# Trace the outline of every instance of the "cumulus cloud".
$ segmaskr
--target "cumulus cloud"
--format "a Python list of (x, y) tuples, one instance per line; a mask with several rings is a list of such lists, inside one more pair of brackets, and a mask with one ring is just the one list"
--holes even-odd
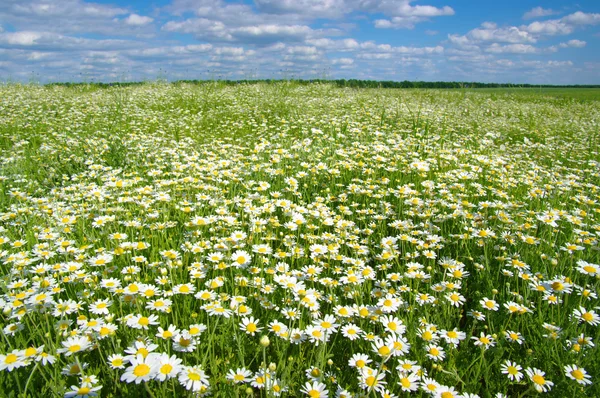
[(145, 16), (141, 16), (137, 14), (130, 14), (126, 19), (125, 17), (124, 21), (127, 25), (134, 26), (142, 26), (150, 24), (154, 19), (150, 17)]
[(104, 39), (106, 40), (97, 39), (79, 38), (61, 35), (56, 33), (50, 32), (21, 31), (19, 32), (0, 33), (0, 48), (26, 48), (55, 51), (68, 51), (124, 49), (134, 47), (138, 44), (133, 41), (126, 40)]
[(560, 20), (567, 24), (577, 25), (593, 25), (600, 24), (600, 13), (586, 13), (579, 11), (575, 12), (575, 13), (568, 15)]
[(528, 11), (524, 14), (522, 18), (526, 20), (529, 19), (539, 18), (558, 14), (558, 12), (554, 10), (550, 9), (545, 9), (539, 6)]
[(533, 34), (542, 35), (564, 35), (572, 33), (574, 29), (573, 26), (566, 23), (560, 20), (548, 20), (546, 21), (537, 21), (532, 23), (525, 27), (527, 31)]
[(576, 48), (580, 48), (585, 47), (587, 43), (586, 42), (581, 40), (574, 39), (559, 44), (559, 47), (564, 48), (572, 47)]
[(537, 48), (528, 44), (516, 44), (502, 45), (495, 43), (485, 49), (486, 52), (499, 54), (503, 53), (522, 54), (535, 54), (541, 51)]

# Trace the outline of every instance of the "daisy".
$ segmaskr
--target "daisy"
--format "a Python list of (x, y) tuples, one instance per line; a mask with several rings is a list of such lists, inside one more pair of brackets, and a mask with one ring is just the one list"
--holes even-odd
[(455, 328), (455, 329), (449, 331), (443, 330), (440, 331), (440, 336), (447, 342), (445, 343), (457, 345), (463, 340), (466, 338), (466, 333), (460, 331)]
[(424, 350), (428, 353), (425, 355), (434, 361), (441, 361), (445, 358), (445, 354), (444, 350), (441, 346), (431, 345), (426, 345)]
[(388, 315), (380, 317), (379, 321), (388, 331), (397, 334), (404, 334), (406, 330), (406, 327), (400, 319), (394, 316)]
[(149, 326), (158, 324), (158, 316), (154, 314), (147, 317), (139, 314), (127, 319), (127, 326), (135, 329), (139, 329), (148, 330)]
[(125, 366), (129, 361), (119, 354), (113, 354), (108, 357), (108, 361), (107, 361), (109, 365), (112, 369), (123, 369)]
[(462, 398), (462, 395), (457, 392), (453, 387), (451, 387), (440, 385), (440, 386), (435, 392), (433, 395), (433, 398)]
[(554, 383), (544, 378), (545, 372), (536, 368), (532, 368), (528, 367), (525, 371), (529, 378), (534, 384), (534, 388), (539, 392), (545, 392), (550, 391)]
[(164, 353), (158, 355), (155, 359), (157, 362), (156, 366), (155, 371), (154, 379), (162, 381), (176, 377), (182, 368), (182, 360), (178, 358), (174, 355), (169, 357), (170, 356)]
[(286, 332), (288, 332), (288, 327), (284, 324), (276, 320), (272, 321), (269, 325), (269, 331), (270, 331), (281, 337), (284, 337), (290, 335)]
[(400, 376), (399, 383), (402, 391), (410, 392), (418, 390), (419, 384), (418, 385), (419, 376), (415, 373), (407, 373), (401, 372), (399, 376)]
[(0, 355), (0, 371), (5, 369), (9, 371), (9, 372), (17, 368), (23, 367), (27, 365), (27, 363), (24, 358), (23, 351), (18, 350), (14, 350), (6, 355)]
[(103, 386), (92, 386), (85, 384), (80, 385), (82, 386), (74, 386), (76, 385), (71, 386), (71, 391), (67, 391), (64, 396), (65, 398), (80, 397), (84, 398), (85, 397), (94, 397), (98, 396), (98, 392)]
[(358, 353), (353, 355), (349, 361), (349, 365), (350, 367), (354, 367), (360, 370), (361, 369), (365, 367), (370, 363), (373, 361), (365, 354), (362, 354)]
[(186, 330), (179, 333), (173, 337), (173, 350), (180, 352), (193, 352), (196, 348), (196, 339)]
[(481, 332), (479, 337), (474, 336), (470, 338), (473, 339), (476, 346), (480, 346), (487, 350), (490, 347), (495, 345), (495, 341), (493, 337), (491, 335), (487, 335), (483, 332)]
[(591, 378), (585, 369), (573, 364), (574, 365), (568, 365), (564, 367), (564, 371), (566, 376), (571, 379), (576, 381), (579, 384), (583, 385), (592, 384)]
[(262, 328), (258, 326), (259, 321), (253, 317), (244, 317), (246, 318), (242, 318), (242, 322), (240, 323), (239, 324), (241, 330), (252, 336), (253, 336), (258, 332), (262, 331)]
[(158, 328), (158, 331), (155, 336), (159, 338), (167, 340), (172, 338), (177, 335), (180, 331), (174, 326), (176, 325), (170, 325), (166, 330), (161, 327)]
[(84, 351), (91, 346), (89, 339), (86, 337), (75, 336), (69, 338), (65, 341), (62, 342), (63, 348), (58, 349), (56, 353), (61, 353), (66, 356), (70, 356), (76, 353)]
[(370, 392), (372, 391), (376, 391), (380, 392), (384, 389), (386, 384), (385, 377), (385, 372), (379, 372), (376, 370), (366, 367), (361, 369), (359, 377), (359, 386), (364, 389)]
[(497, 311), (499, 307), (498, 303), (494, 300), (484, 297), (483, 299), (479, 301), (479, 302), (483, 309), (491, 311)]
[(505, 333), (505, 339), (510, 342), (515, 342), (519, 344), (520, 345), (522, 344), (524, 340), (521, 334), (521, 333), (513, 331), (507, 330)]
[(226, 377), (229, 380), (236, 384), (243, 383), (247, 383), (251, 381), (252, 379), (252, 372), (248, 370), (245, 368), (239, 368), (234, 371), (233, 369), (230, 369)]
[(454, 306), (458, 308), (459, 307), (463, 304), (464, 304), (466, 300), (464, 296), (457, 292), (451, 292), (446, 295), (446, 299)]
[(522, 367), (516, 363), (506, 360), (501, 367), (501, 372), (506, 375), (512, 381), (519, 382), (523, 378)]
[(328, 391), (326, 385), (317, 381), (311, 383), (307, 381), (300, 391), (305, 394), (311, 398), (328, 398)]
[(231, 255), (231, 259), (236, 267), (240, 267), (241, 268), (246, 266), (250, 263), (252, 258), (248, 252), (242, 250), (238, 250)]
[(103, 299), (105, 300), (99, 300), (94, 303), (90, 305), (90, 312), (95, 315), (107, 315), (110, 313), (109, 312), (108, 308), (112, 305), (112, 301), (108, 299)]
[(434, 394), (438, 391), (440, 390), (441, 386), (438, 382), (431, 378), (425, 377), (423, 377), (420, 386), (422, 390), (430, 394)]
[(582, 260), (578, 260), (577, 263), (577, 270), (581, 273), (585, 274), (586, 275), (593, 276), (600, 275), (600, 265), (592, 264)]
[(179, 372), (179, 383), (183, 386), (188, 390), (199, 392), (204, 392), (208, 390), (209, 384), (209, 378), (200, 366), (186, 366)]
[(417, 363), (416, 361), (413, 361), (406, 359), (399, 361), (399, 365), (396, 368), (397, 371), (402, 374), (417, 373), (421, 368)]
[(583, 307), (579, 307), (579, 309), (574, 310), (573, 314), (575, 318), (577, 318), (580, 323), (587, 323), (592, 325), (596, 325), (600, 323), (600, 316), (597, 314), (592, 310), (588, 311)]
[(340, 330), (342, 331), (342, 335), (352, 341), (353, 341), (359, 338), (363, 332), (358, 326), (352, 323), (346, 325)]
[(155, 359), (155, 354), (146, 357), (139, 355), (130, 359), (130, 366), (126, 369), (125, 373), (121, 376), (120, 380), (129, 383), (135, 382), (137, 384), (148, 381), (156, 376), (156, 367), (157, 363)]

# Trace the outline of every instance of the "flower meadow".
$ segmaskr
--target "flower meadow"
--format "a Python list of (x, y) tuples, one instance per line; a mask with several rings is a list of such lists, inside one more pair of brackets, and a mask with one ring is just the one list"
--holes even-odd
[(157, 82), (128, 87), (3, 85), (0, 94), (0, 396), (131, 397), (217, 396), (222, 397), (454, 397), (599, 396), (600, 252), (600, 102), (474, 91), (350, 89), (321, 84), (186, 85)]

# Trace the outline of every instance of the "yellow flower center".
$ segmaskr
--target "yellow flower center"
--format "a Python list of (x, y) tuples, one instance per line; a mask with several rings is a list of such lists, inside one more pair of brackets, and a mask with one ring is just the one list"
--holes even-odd
[(532, 377), (532, 381), (536, 384), (540, 385), (544, 385), (546, 382), (544, 377), (536, 374)]
[(146, 375), (150, 372), (150, 368), (148, 365), (144, 364), (140, 364), (134, 367), (133, 374), (137, 377), (142, 377)]

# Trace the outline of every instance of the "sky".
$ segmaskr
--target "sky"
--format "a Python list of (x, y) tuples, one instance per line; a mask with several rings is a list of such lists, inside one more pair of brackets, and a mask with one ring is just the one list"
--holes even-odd
[(43, 0), (0, 0), (0, 81), (43, 82), (65, 81), (106, 82), (197, 79), (348, 79), (444, 81), (466, 81), (543, 84), (600, 84), (600, 1), (508, 0), (499, 1), (445, 0), (150, 0), (125, 1)]

